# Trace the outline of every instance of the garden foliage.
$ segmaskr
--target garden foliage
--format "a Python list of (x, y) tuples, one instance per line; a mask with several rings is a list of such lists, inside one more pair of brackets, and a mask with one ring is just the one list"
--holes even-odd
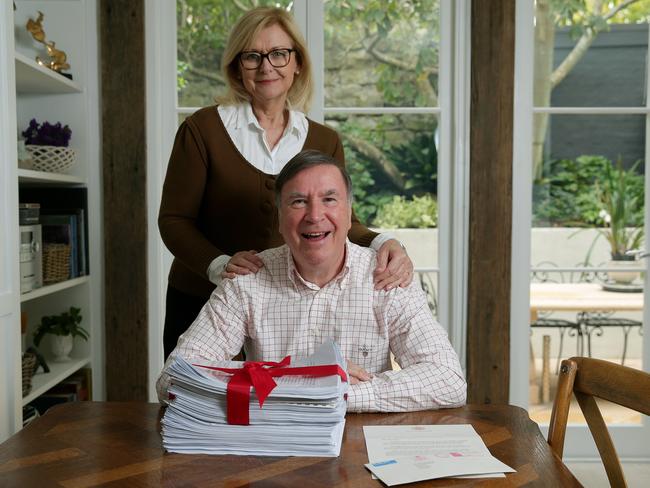
[[(533, 189), (533, 226), (542, 226), (573, 227), (603, 226), (605, 222), (601, 214), (604, 207), (599, 190), (610, 172), (613, 179), (617, 178), (622, 168), (612, 168), (612, 162), (605, 157), (599, 156), (583, 155), (574, 159), (558, 159), (549, 161), (545, 166), (543, 177), (535, 181)], [(626, 176), (627, 192), (636, 202), (635, 208), (626, 217), (625, 225), (633, 227), (643, 225), (644, 175), (633, 172)]]

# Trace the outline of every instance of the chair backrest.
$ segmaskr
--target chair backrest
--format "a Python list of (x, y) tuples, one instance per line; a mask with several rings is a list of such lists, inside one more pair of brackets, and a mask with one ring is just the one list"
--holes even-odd
[(555, 453), (562, 458), (564, 443), (571, 397), (571, 393), (575, 394), (598, 449), (610, 482), (611, 486), (627, 486), (618, 457), (605, 423), (596, 402), (595, 397), (609, 401), (650, 416), (650, 374), (603, 360), (581, 357), (575, 357), (563, 361), (560, 370), (557, 392), (552, 412), (548, 435), (548, 442)]

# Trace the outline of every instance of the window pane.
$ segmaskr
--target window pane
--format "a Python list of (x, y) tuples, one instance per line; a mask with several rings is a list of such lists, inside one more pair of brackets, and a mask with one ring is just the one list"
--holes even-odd
[[(434, 202), (437, 192), (437, 151), (435, 137), (437, 126), (436, 116), (430, 115), (343, 115), (329, 114), (325, 122), (339, 132), (343, 140), (347, 165), (354, 183), (355, 211), (360, 219), (369, 226), (397, 222), (403, 224), (396, 227), (434, 227), (437, 220), (437, 206), (412, 206), (412, 215), (405, 213), (402, 221), (396, 217), (389, 217), (381, 210), (398, 195), (412, 202), (412, 197), (426, 197)], [(427, 212), (427, 217), (419, 213), (420, 209)]]
[[(615, 2), (607, 2), (601, 13), (591, 11), (594, 2), (588, 2), (575, 11), (564, 2), (538, 2), (535, 32), (535, 106), (576, 107), (623, 107), (644, 106), (646, 102), (646, 72), (648, 36), (647, 17), (650, 13), (649, 2), (641, 2), (633, 7), (623, 8), (619, 14), (608, 20), (605, 15)], [(596, 32), (593, 42), (589, 41), (590, 32)]]
[(615, 161), (620, 155), (625, 161), (632, 162), (644, 158), (645, 150), (645, 116), (641, 115), (557, 115), (535, 114), (535, 125), (537, 129), (547, 124), (545, 134), (543, 154), (545, 160), (561, 158), (575, 158), (581, 155), (590, 154), (601, 155)]
[(199, 107), (214, 104), (214, 97), (222, 92), (225, 86), (220, 67), (221, 57), (231, 28), (243, 13), (256, 5), (268, 5), (286, 8), (292, 4), (292, 0), (261, 0), (257, 2), (228, 0), (177, 0), (176, 6), (177, 16), (177, 71), (178, 107)]
[[(643, 277), (644, 262), (612, 260), (616, 251), (624, 256), (626, 250), (643, 248), (645, 147), (646, 115), (537, 115), (537, 126), (546, 125), (544, 161), (540, 175), (535, 179), (533, 193), (533, 225), (531, 239), (531, 394), (531, 417), (538, 422), (548, 422), (556, 387), (559, 361), (575, 355), (590, 356), (642, 369)], [(603, 413), (609, 423), (638, 423), (641, 416), (631, 416), (621, 407), (609, 404)], [(614, 268), (627, 268), (624, 274)], [(576, 415), (575, 422), (582, 422), (581, 416)]]
[(438, 105), (438, 66), (440, 37), (439, 28), (439, 0), (426, 0), (419, 2), (368, 2), (344, 0), (330, 0), (325, 2), (325, 107), (382, 107), (387, 106), (418, 107)]
[(433, 115), (342, 115), (330, 114), (325, 122), (337, 130), (343, 139), (347, 167), (353, 181), (354, 207), (357, 217), (371, 228), (386, 230), (403, 242), (407, 248), (423, 286), (427, 292), (430, 304), (435, 314), (437, 306), (438, 253), (437, 156), (437, 118)]
[(191, 115), (190, 113), (178, 113), (177, 116), (177, 122), (179, 126), (183, 123), (185, 119)]

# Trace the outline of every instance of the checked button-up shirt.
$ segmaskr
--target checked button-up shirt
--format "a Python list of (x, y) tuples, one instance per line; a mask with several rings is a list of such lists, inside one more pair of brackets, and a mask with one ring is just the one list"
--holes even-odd
[[(178, 355), (192, 362), (230, 360), (244, 347), (248, 361), (279, 361), (288, 354), (296, 357), (310, 355), (326, 338), (332, 338), (339, 346), (345, 358), (357, 364), (373, 375), (372, 380), (351, 385), (348, 395), (348, 411), (405, 411), (460, 406), (466, 401), (466, 384), (458, 358), (447, 337), (445, 330), (434, 320), (421, 287), (415, 280), (407, 287), (386, 291), (374, 289), (373, 274), (376, 263), (376, 251), (358, 246), (347, 241), (344, 266), (338, 276), (322, 287), (306, 281), (298, 273), (287, 245), (258, 253), (265, 265), (256, 274), (242, 275), (224, 282), (213, 293), (190, 328), (181, 336), (165, 367)], [(164, 369), (156, 384), (161, 402), (166, 400), (169, 378)], [(392, 370), (391, 351), (402, 369)]]

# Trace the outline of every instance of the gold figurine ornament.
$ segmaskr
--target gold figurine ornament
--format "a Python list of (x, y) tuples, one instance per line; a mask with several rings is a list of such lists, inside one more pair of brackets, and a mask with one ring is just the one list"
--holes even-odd
[(50, 60), (43, 60), (37, 56), (36, 59), (37, 63), (41, 65), (49, 68), (65, 76), (70, 77), (70, 75), (62, 72), (63, 70), (71, 68), (67, 60), (67, 56), (65, 52), (59, 49), (57, 49), (54, 41), (47, 41), (45, 33), (42, 24), (45, 15), (40, 11), (38, 11), (38, 16), (36, 20), (29, 18), (26, 25), (26, 29), (32, 36), (35, 40), (45, 46)]
[(31, 18), (28, 19), (26, 26), (27, 31), (31, 33), (32, 37), (37, 41), (44, 44), (45, 42), (45, 34), (42, 27), (42, 22), (45, 15), (40, 11), (38, 11), (39, 15), (35, 21)]

